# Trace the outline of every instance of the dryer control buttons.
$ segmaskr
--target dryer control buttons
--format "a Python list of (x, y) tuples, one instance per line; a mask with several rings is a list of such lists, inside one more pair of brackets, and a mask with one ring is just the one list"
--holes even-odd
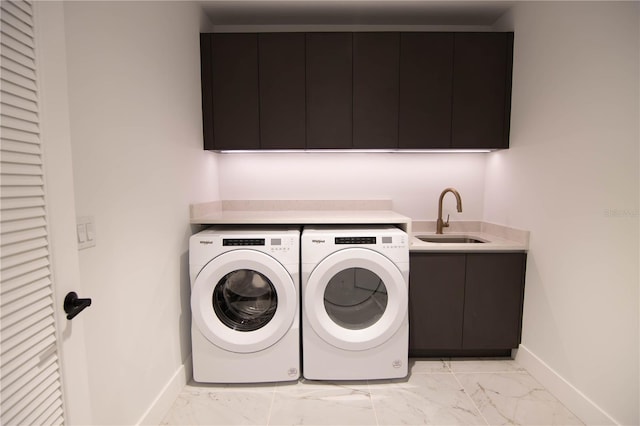
[(270, 250), (272, 253), (281, 252), (286, 252), (290, 251), (290, 248), (288, 247), (271, 247)]

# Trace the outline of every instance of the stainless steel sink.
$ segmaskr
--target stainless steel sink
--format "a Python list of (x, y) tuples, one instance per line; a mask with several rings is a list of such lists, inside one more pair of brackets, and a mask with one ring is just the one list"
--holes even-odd
[(486, 241), (473, 237), (461, 235), (436, 235), (420, 236), (415, 236), (422, 241), (426, 242), (435, 243), (460, 243), (467, 244), (486, 243)]

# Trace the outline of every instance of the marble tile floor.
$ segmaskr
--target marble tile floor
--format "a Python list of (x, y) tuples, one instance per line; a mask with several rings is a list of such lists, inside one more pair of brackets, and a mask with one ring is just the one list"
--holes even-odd
[(584, 424), (513, 360), (501, 359), (482, 360), (474, 359), (410, 359), (410, 376), (406, 379), (351, 382), (329, 382), (301, 380), (297, 382), (250, 385), (215, 385), (191, 383), (186, 386), (162, 421), (162, 425), (440, 425), (579, 425)]

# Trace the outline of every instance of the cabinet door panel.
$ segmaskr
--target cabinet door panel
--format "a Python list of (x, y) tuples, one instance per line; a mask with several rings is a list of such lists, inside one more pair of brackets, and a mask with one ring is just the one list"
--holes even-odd
[(202, 109), (204, 150), (211, 150), (215, 149), (213, 137), (213, 76), (212, 59), (213, 51), (212, 47), (213, 39), (213, 34), (200, 34), (201, 73)]
[(462, 349), (463, 307), (465, 279), (465, 254), (432, 254), (412, 252), (410, 256), (409, 303), (410, 332), (409, 343), (410, 354), (419, 355), (420, 351), (446, 349)]
[(450, 148), (451, 138), (451, 106), (453, 66), (453, 34), (437, 33), (401, 33), (400, 68), (399, 129), (399, 148), (411, 149)]
[(510, 88), (513, 33), (456, 33), (454, 41), (454, 67), (452, 137), (452, 148), (508, 148), (508, 134), (511, 92)]
[(353, 148), (397, 148), (398, 144), (399, 38), (399, 33), (353, 33)]
[(213, 77), (212, 81), (213, 115), (213, 149), (259, 149), (258, 61), (257, 34), (214, 34), (212, 46), (212, 67)]
[(498, 349), (517, 348), (520, 343), (524, 289), (524, 273), (526, 254), (521, 253), (481, 254), (467, 254), (467, 273), (465, 294), (463, 338), (463, 349)]
[(352, 148), (352, 33), (307, 33), (306, 37), (307, 123), (307, 149), (325, 149)]
[(304, 149), (305, 145), (305, 38), (303, 33), (264, 33), (259, 35), (259, 75), (260, 107), (260, 148), (265, 149)]

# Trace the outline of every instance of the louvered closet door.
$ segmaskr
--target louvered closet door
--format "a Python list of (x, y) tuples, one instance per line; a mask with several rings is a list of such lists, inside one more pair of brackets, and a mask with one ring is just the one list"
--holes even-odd
[(1, 392), (0, 421), (1, 425), (44, 424), (63, 424), (63, 407), (56, 339), (53, 295), (50, 270), (42, 156), (40, 143), (32, 3), (28, 2), (3, 0), (0, 7), (1, 29), (1, 145), (1, 194), (0, 241), (1, 273), (0, 306), (1, 356)]

